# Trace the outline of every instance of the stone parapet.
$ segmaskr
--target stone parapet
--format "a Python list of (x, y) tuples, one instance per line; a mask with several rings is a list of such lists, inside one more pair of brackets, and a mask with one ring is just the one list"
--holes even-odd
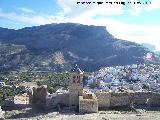
[[(79, 113), (91, 113), (98, 112), (98, 104), (97, 97), (93, 94), (90, 95), (88, 95), (88, 98), (86, 94), (85, 97), (81, 96), (79, 96)], [(90, 96), (92, 95), (92, 97)]]

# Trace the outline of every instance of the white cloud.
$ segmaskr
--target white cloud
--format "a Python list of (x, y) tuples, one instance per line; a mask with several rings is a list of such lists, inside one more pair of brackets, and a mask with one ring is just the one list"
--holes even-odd
[[(135, 16), (139, 16), (141, 12), (142, 14), (142, 11), (151, 11), (160, 9), (160, 0), (148, 0), (148, 2), (147, 0), (148, 4), (143, 4), (145, 5), (140, 4), (142, 5), (138, 4), (131, 4), (131, 9), (129, 10), (131, 15)], [(129, 0), (132, 2), (137, 2), (140, 0)]]
[(0, 11), (0, 18), (8, 19), (9, 20), (19, 22), (25, 23), (29, 24), (40, 25), (51, 23), (56, 23), (65, 22), (65, 19), (61, 16), (49, 16), (45, 15), (47, 16), (35, 15), (19, 14), (18, 14), (14, 12), (9, 13), (5, 13), (2, 11)]
[[(131, 15), (134, 16), (138, 16), (142, 11), (144, 6), (143, 6), (139, 4), (131, 4), (130, 7), (131, 5), (131, 9), (129, 10)], [(129, 0), (133, 3), (134, 2), (138, 2), (138, 0)]]
[(150, 4), (144, 8), (146, 9), (144, 10), (150, 11), (160, 9), (160, 0), (151, 0), (151, 4)]
[(16, 8), (19, 10), (26, 13), (35, 13), (35, 11), (31, 9), (23, 7), (18, 7), (20, 8)]
[(33, 17), (30, 16), (18, 15), (14, 12), (10, 13), (6, 13), (0, 12), (0, 17), (3, 18), (8, 19), (13, 21), (17, 21), (26, 23), (39, 24), (44, 24), (48, 22), (42, 17), (40, 16), (31, 16)]
[[(86, 0), (58, 0), (59, 5), (63, 8), (65, 17), (72, 18), (85, 14), (90, 15), (88, 16), (92, 17), (96, 15), (104, 15), (102, 16), (109, 15), (118, 15), (123, 13), (123, 11), (124, 5), (119, 5), (113, 4), (115, 5), (107, 4), (100, 4), (102, 5), (94, 4), (87, 4), (89, 5), (85, 4), (78, 4), (77, 6), (77, 2), (81, 1), (81, 2), (85, 1), (86, 3)], [(104, 2), (111, 1), (109, 0), (90, 0), (92, 3), (93, 1), (96, 2), (100, 1)], [(116, 2), (119, 0), (112, 0), (112, 2)]]
[[(147, 4), (133, 4), (134, 2), (138, 2), (143, 0), (123, 0), (124, 2), (128, 2), (128, 1), (132, 2), (132, 4), (126, 4), (126, 6), (119, 4), (107, 4), (104, 2), (111, 2), (109, 1), (116, 2), (121, 2), (123, 1), (121, 0), (90, 0), (90, 2), (97, 2), (101, 1), (105, 3), (100, 5), (94, 4), (78, 4), (77, 6), (77, 2), (85, 2), (88, 0), (57, 0), (60, 6), (62, 7), (64, 11), (63, 12), (65, 16), (65, 17), (72, 18), (79, 16), (83, 14), (90, 13), (90, 17), (97, 15), (109, 16), (112, 15), (119, 15), (129, 11), (130, 15), (135, 16), (139, 16), (142, 12), (143, 11), (150, 11), (160, 9), (160, 0), (146, 0)], [(127, 5), (127, 7), (129, 8), (125, 9)], [(151, 5), (150, 3), (149, 1), (151, 1)], [(144, 0), (143, 2), (145, 2)]]

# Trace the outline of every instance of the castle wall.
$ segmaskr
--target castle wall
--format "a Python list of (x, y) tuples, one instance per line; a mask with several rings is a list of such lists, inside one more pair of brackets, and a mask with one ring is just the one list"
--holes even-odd
[(152, 105), (160, 105), (160, 93), (152, 93), (152, 99), (149, 100), (149, 104)]
[(77, 107), (77, 106), (79, 102), (79, 98), (78, 91), (74, 90), (76, 91), (71, 91), (73, 92), (69, 93), (69, 106), (72, 107)]
[(54, 104), (58, 104), (66, 106), (70, 105), (69, 104), (69, 93), (65, 93), (61, 94), (57, 94), (57, 95), (53, 101)]
[(134, 93), (133, 101), (135, 105), (160, 105), (160, 93), (146, 92), (136, 92), (138, 93)]
[(111, 93), (110, 106), (111, 107), (122, 106), (126, 106), (130, 105), (130, 96), (126, 93)]
[(46, 86), (42, 86), (38, 88), (34, 88), (33, 90), (32, 103), (32, 109), (41, 110), (45, 110), (47, 105), (47, 101), (46, 97), (48, 93), (47, 91), (47, 87)]
[(127, 93), (128, 92), (124, 93), (120, 92), (121, 93), (105, 92), (96, 92), (96, 94), (98, 101), (98, 106), (100, 109), (103, 108), (115, 107), (126, 106), (130, 106), (131, 104), (138, 105), (160, 105), (160, 93), (147, 92), (143, 92)]
[(96, 94), (98, 102), (98, 106), (99, 108), (103, 108), (110, 107), (110, 104), (111, 94), (107, 92), (98, 92), (94, 93)]
[(147, 92), (148, 93), (142, 92), (144, 93), (140, 92), (136, 92), (135, 94), (134, 92), (133, 99), (132, 100), (135, 105), (145, 105), (147, 103), (148, 99), (152, 99), (152, 94)]
[(84, 99), (83, 96), (79, 96), (79, 112), (82, 113), (89, 113), (98, 112), (98, 102), (96, 96), (90, 99)]

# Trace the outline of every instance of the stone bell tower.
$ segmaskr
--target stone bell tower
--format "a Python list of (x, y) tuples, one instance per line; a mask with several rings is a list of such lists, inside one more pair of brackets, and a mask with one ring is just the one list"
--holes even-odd
[(69, 84), (69, 106), (72, 108), (77, 108), (79, 103), (79, 96), (82, 96), (83, 94), (83, 79), (84, 75), (83, 73), (77, 65), (77, 63), (72, 70), (71, 68), (71, 72)]

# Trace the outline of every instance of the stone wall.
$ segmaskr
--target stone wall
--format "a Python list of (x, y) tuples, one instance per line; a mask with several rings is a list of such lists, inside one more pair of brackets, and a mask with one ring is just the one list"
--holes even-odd
[(119, 93), (111, 93), (110, 106), (111, 107), (123, 106), (127, 106), (130, 105), (130, 96), (126, 93), (121, 93), (123, 92)]
[[(83, 96), (78, 96), (78, 94), (74, 95), (74, 94), (73, 90), (71, 94), (67, 92), (66, 93), (62, 93), (48, 94), (47, 89), (45, 86), (41, 86), (43, 87), (35, 88), (33, 91), (32, 102), (32, 106), (33, 110), (35, 108), (39, 110), (45, 110), (51, 107), (55, 107), (58, 105), (70, 106), (70, 102), (77, 103), (75, 104), (76, 106), (74, 107), (78, 107), (79, 105), (79, 112), (82, 113), (86, 113), (97, 112), (99, 107), (99, 109), (100, 109), (112, 107), (130, 106), (135, 105), (133, 106), (144, 105), (148, 105), (152, 106), (153, 105), (155, 106), (160, 105), (160, 93), (146, 92), (121, 92), (117, 93), (113, 92), (104, 92), (98, 91), (94, 94), (83, 94)], [(78, 99), (78, 104), (77, 102)]]
[(160, 93), (152, 93), (152, 96), (150, 100), (149, 98), (149, 104), (152, 105), (156, 105), (154, 106), (160, 105)]
[(95, 95), (94, 94), (91, 98), (90, 95), (88, 99), (87, 96), (83, 97), (84, 96), (79, 96), (79, 113), (89, 113), (98, 112), (98, 103), (97, 99)]
[(47, 101), (46, 97), (48, 93), (47, 91), (47, 87), (46, 86), (42, 86), (38, 88), (34, 88), (33, 90), (32, 103), (32, 109), (41, 110), (45, 110), (46, 109)]
[(55, 105), (59, 104), (65, 106), (69, 106), (69, 93), (65, 93), (61, 94), (57, 94), (55, 98), (56, 99), (53, 99), (54, 106)]
[(107, 92), (98, 92), (94, 93), (96, 94), (98, 102), (98, 106), (99, 108), (103, 108), (110, 107), (110, 104), (111, 94)]
[(132, 100), (135, 105), (160, 105), (160, 93), (148, 92), (136, 92), (138, 93), (134, 93)]
[(37, 88), (34, 88), (33, 91), (33, 95), (29, 95), (31, 96), (29, 101), (32, 101), (32, 109), (37, 110), (48, 110), (54, 108), (58, 107), (56, 106), (58, 105), (65, 106), (69, 106), (69, 93), (59, 93), (49, 94), (47, 90), (47, 86), (41, 86)]
[(160, 105), (160, 93), (146, 92), (137, 92), (133, 93), (123, 92), (125, 93), (121, 92), (119, 93), (109, 92), (98, 92), (94, 93), (96, 94), (98, 101), (98, 107), (101, 108), (117, 107), (126, 106), (130, 106), (131, 104), (138, 105)]
[(152, 99), (152, 93), (148, 93), (142, 92), (144, 93), (140, 92), (137, 92), (133, 94), (133, 96), (132, 100), (135, 105), (143, 105), (147, 104), (148, 99)]

